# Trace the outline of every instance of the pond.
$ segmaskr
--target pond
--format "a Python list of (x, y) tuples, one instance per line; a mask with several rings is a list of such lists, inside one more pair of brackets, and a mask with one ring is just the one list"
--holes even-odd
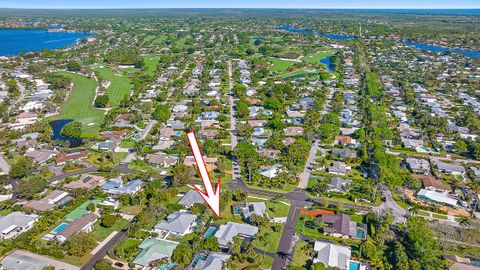
[(92, 36), (92, 34), (75, 32), (51, 32), (41, 29), (28, 30), (14, 29), (2, 29), (0, 32), (0, 55), (7, 56), (17, 55), (22, 52), (39, 51), (45, 49), (50, 50), (62, 48), (69, 46), (74, 45), (82, 39), (86, 37)]
[(335, 40), (351, 40), (355, 39), (355, 37), (346, 35), (339, 35), (335, 34), (321, 33), (313, 30), (307, 29), (296, 29), (291, 25), (287, 25), (283, 26), (279, 26), (274, 28), (274, 30), (280, 30), (287, 31), (292, 33), (296, 33), (313, 34), (329, 38)]
[(421, 50), (433, 52), (438, 53), (444, 53), (450, 51), (450, 52), (460, 54), (466, 57), (473, 58), (480, 58), (480, 51), (467, 50), (455, 49), (440, 46), (426, 43), (407, 42), (406, 45), (417, 48)]
[(331, 56), (328, 56), (323, 59), (319, 61), (326, 66), (330, 72), (334, 72), (335, 70), (335, 63), (334, 65), (331, 61)]
[(60, 120), (56, 120), (52, 121), (49, 123), (53, 130), (52, 139), (53, 140), (63, 141), (67, 141), (71, 144), (69, 144), (70, 148), (81, 146), (83, 142), (81, 138), (71, 138), (62, 136), (61, 133), (62, 130), (65, 125), (73, 121), (72, 119), (62, 119)]

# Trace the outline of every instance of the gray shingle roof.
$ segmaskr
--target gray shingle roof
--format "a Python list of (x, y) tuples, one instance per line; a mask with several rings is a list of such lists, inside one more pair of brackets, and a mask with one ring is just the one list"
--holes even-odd
[(179, 204), (187, 208), (191, 207), (193, 204), (198, 203), (203, 203), (204, 201), (200, 194), (195, 190), (190, 190), (179, 200), (178, 204)]
[(196, 221), (197, 217), (195, 215), (183, 212), (178, 212), (173, 213), (168, 216), (166, 221), (161, 221), (156, 224), (155, 227), (156, 230), (160, 230), (172, 232), (182, 234), (184, 234), (192, 224)]
[(220, 245), (227, 246), (229, 242), (233, 241), (233, 238), (237, 236), (237, 235), (253, 237), (258, 231), (258, 228), (254, 226), (246, 224), (242, 224), (233, 222), (228, 222), (228, 223), (224, 225), (220, 225), (220, 226), (217, 232), (215, 234), (215, 238), (216, 236)]

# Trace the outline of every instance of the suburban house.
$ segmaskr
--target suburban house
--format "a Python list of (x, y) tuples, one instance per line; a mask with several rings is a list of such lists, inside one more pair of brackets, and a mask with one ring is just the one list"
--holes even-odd
[(424, 189), (422, 189), (417, 192), (416, 196), (421, 199), (428, 202), (433, 202), (454, 207), (456, 207), (458, 203), (458, 200), (448, 197), (448, 193), (438, 193), (440, 192)]
[(81, 160), (89, 156), (90, 155), (90, 151), (84, 150), (79, 151), (68, 153), (59, 153), (56, 157), (56, 164), (58, 165), (62, 165), (66, 163), (67, 162), (73, 162)]
[[(217, 158), (207, 157), (208, 156), (203, 156), (203, 159), (208, 170), (213, 170), (215, 166), (215, 164), (218, 160)], [(186, 156), (183, 164), (189, 166), (196, 166), (196, 164), (195, 160), (193, 156)]]
[(55, 207), (59, 206), (63, 206), (66, 203), (71, 199), (68, 193), (64, 191), (58, 190), (54, 190), (46, 196), (39, 200), (32, 200), (28, 202), (24, 205), (24, 207), (29, 208), (31, 208), (36, 211), (42, 212), (50, 210)]
[(406, 162), (408, 167), (413, 173), (420, 174), (426, 174), (426, 175), (430, 174), (430, 165), (429, 161), (425, 159), (421, 159), (408, 157), (407, 159), (406, 157)]
[(64, 185), (64, 188), (69, 189), (85, 189), (90, 190), (101, 184), (105, 181), (105, 178), (101, 176), (87, 174), (82, 176), (81, 175), (80, 179), (71, 182)]
[(351, 256), (351, 249), (348, 247), (321, 241), (316, 241), (314, 245), (314, 250), (316, 254), (313, 259), (313, 263), (322, 262), (325, 266), (336, 267), (342, 270), (348, 270), (349, 267), (348, 262)]
[(257, 154), (258, 153), (260, 157), (262, 157), (270, 159), (277, 159), (279, 156), (281, 152), (280, 150), (272, 149), (262, 148), (264, 149), (257, 150)]
[(266, 212), (266, 206), (264, 202), (251, 202), (249, 203), (243, 204), (239, 204), (232, 207), (233, 209), (233, 213), (236, 214), (241, 214), (244, 219), (248, 221), (249, 221), (252, 215), (256, 215), (262, 217)]
[(5, 270), (39, 270), (46, 269), (47, 266), (52, 266), (49, 262), (38, 255), (32, 256), (26, 252), (22, 250), (16, 250), (3, 258), (0, 263), (1, 264), (0, 269)]
[(109, 140), (105, 140), (107, 141), (97, 142), (96, 145), (96, 149), (100, 150), (105, 151), (115, 152), (115, 148), (116, 149), (118, 145), (117, 141)]
[(232, 255), (218, 252), (200, 252), (196, 254), (195, 258), (201, 258), (199, 259), (194, 259), (186, 269), (189, 270), (223, 270), (225, 266), (226, 262), (230, 257)]
[(177, 203), (183, 206), (188, 209), (189, 208), (193, 206), (194, 204), (199, 203), (204, 203), (204, 201), (200, 194), (195, 190), (189, 190)]
[(179, 243), (177, 242), (166, 240), (161, 240), (154, 238), (148, 237), (139, 244), (138, 248), (142, 250), (136, 258), (132, 262), (137, 266), (135, 267), (139, 269), (143, 269), (146, 267), (152, 262), (166, 258), (166, 259), (170, 259), (175, 249)]
[(351, 169), (351, 167), (347, 165), (343, 162), (339, 161), (335, 161), (328, 169), (328, 171), (330, 174), (341, 175), (346, 175), (348, 171), (352, 170)]
[(168, 168), (176, 165), (178, 161), (179, 158), (177, 156), (169, 155), (160, 152), (160, 153), (151, 154), (147, 154), (145, 158), (146, 161), (151, 164), (159, 166)]
[(120, 140), (130, 132), (128, 129), (121, 129), (123, 130), (105, 131), (100, 133), (100, 136), (104, 139), (116, 140)]
[(69, 239), (72, 235), (78, 232), (82, 231), (87, 233), (92, 231), (94, 223), (98, 220), (99, 216), (95, 213), (88, 213), (70, 223), (66, 228), (57, 233), (55, 237), (56, 240), (60, 242), (64, 242)]
[(214, 236), (218, 239), (219, 245), (222, 247), (228, 247), (228, 244), (233, 241), (236, 236), (244, 237), (248, 237), (253, 238), (258, 231), (258, 227), (246, 224), (242, 224), (234, 222), (229, 222), (226, 224), (220, 225), (217, 231)]
[(40, 164), (42, 164), (49, 160), (50, 159), (56, 156), (59, 153), (55, 150), (31, 150), (33, 151), (28, 151), (23, 155), (26, 157), (32, 158), (36, 162)]
[(421, 175), (413, 175), (415, 179), (422, 181), (423, 187), (428, 190), (436, 191), (442, 193), (447, 193), (451, 191), (451, 187), (448, 185), (439, 180), (433, 176)]
[(333, 192), (339, 192), (341, 193), (346, 192), (352, 183), (352, 181), (347, 179), (345, 179), (338, 177), (333, 177), (330, 182), (328, 185), (327, 183), (328, 191)]
[(176, 237), (181, 237), (185, 235), (193, 232), (194, 227), (196, 224), (197, 216), (189, 213), (177, 211), (167, 216), (166, 220), (158, 222), (154, 227), (155, 231), (160, 235), (164, 235), (165, 237), (170, 235)]
[(447, 163), (440, 161), (436, 161), (435, 164), (435, 168), (443, 173), (448, 174), (456, 174), (461, 175), (465, 174), (466, 171), (464, 167), (460, 165)]
[(303, 127), (295, 126), (291, 127), (288, 127), (283, 130), (285, 136), (288, 137), (293, 137), (302, 136), (304, 131)]
[(335, 237), (346, 238), (357, 238), (357, 223), (352, 221), (348, 215), (342, 214), (328, 214), (326, 213), (322, 215), (322, 219), (323, 223), (327, 225), (323, 230), (326, 235), (330, 235)]
[(356, 152), (348, 148), (335, 148), (333, 149), (332, 150), (332, 154), (337, 156), (343, 160), (343, 159), (348, 158), (356, 158), (357, 156)]
[(355, 139), (349, 136), (337, 136), (336, 135), (334, 144), (339, 144), (348, 147), (356, 147), (356, 143), (357, 143)]
[(272, 178), (276, 177), (279, 174), (283, 172), (281, 164), (274, 164), (276, 165), (269, 166), (265, 168), (259, 170), (259, 172), (261, 175), (271, 179)]
[(123, 179), (120, 177), (116, 177), (118, 178), (111, 179), (105, 183), (101, 186), (102, 190), (111, 195), (123, 194), (127, 194), (132, 195), (140, 191), (141, 187), (143, 183), (140, 179), (132, 180), (125, 184), (123, 183)]
[(38, 219), (39, 215), (31, 214), (28, 215), (21, 212), (13, 212), (4, 216), (0, 217), (0, 239), (3, 240), (13, 238), (24, 232), (28, 231), (32, 228), (34, 223)]

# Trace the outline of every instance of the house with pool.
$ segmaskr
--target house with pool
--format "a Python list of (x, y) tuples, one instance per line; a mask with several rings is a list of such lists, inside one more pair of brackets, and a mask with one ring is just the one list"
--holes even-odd
[(369, 270), (370, 268), (369, 264), (356, 261), (351, 259), (351, 248), (346, 246), (320, 241), (316, 241), (314, 245), (314, 251), (315, 253), (313, 259), (314, 264), (319, 262), (324, 264), (326, 266), (332, 267), (336, 267), (341, 270)]
[(159, 238), (167, 238), (168, 236), (177, 237), (182, 237), (188, 234), (193, 232), (196, 225), (197, 216), (186, 212), (177, 211), (167, 216), (166, 220), (161, 221), (157, 223), (154, 227), (155, 232), (159, 233)]

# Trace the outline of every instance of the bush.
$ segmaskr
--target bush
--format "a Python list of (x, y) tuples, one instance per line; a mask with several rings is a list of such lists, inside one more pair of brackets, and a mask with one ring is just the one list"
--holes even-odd
[(95, 107), (104, 108), (106, 107), (109, 101), (109, 96), (106, 94), (102, 95), (100, 95), (96, 97), (94, 104)]
[(117, 217), (115, 215), (107, 214), (102, 218), (101, 222), (101, 226), (108, 228), (114, 225), (117, 219)]

